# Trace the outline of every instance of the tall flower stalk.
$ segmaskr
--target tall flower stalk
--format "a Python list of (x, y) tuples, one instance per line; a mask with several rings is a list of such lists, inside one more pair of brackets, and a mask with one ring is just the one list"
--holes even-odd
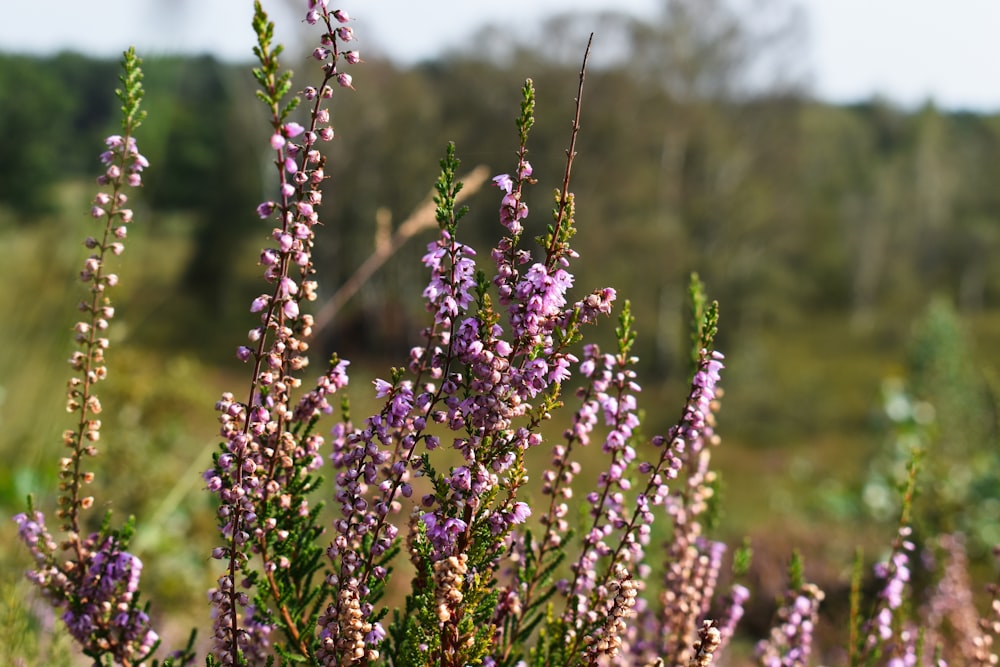
[(20, 536), (30, 550), (36, 566), (27, 575), (61, 613), (61, 618), (83, 653), (101, 665), (107, 656), (120, 665), (138, 665), (150, 655), (160, 640), (152, 629), (146, 609), (139, 604), (139, 579), (144, 564), (126, 549), (132, 533), (131, 520), (120, 530), (112, 530), (108, 515), (98, 530), (88, 533), (86, 512), (94, 506), (94, 499), (86, 490), (95, 478), (86, 461), (97, 455), (103, 407), (95, 388), (107, 376), (106, 355), (109, 345), (108, 330), (116, 312), (109, 295), (120, 280), (108, 261), (124, 252), (128, 226), (133, 222), (133, 211), (128, 205), (128, 189), (140, 187), (147, 159), (139, 153), (134, 134), (146, 115), (140, 108), (143, 95), (141, 63), (132, 48), (123, 55), (121, 87), (115, 91), (122, 105), (122, 134), (108, 137), (100, 159), (105, 171), (96, 179), (100, 187), (89, 214), (100, 227), (97, 233), (86, 237), (85, 246), (90, 252), (79, 275), (89, 294), (77, 306), (84, 317), (74, 325), (74, 341), (78, 346), (69, 359), (73, 374), (68, 382), (66, 409), (74, 418), (74, 425), (62, 434), (67, 454), (60, 459), (58, 506), (56, 513), (61, 522), (62, 536), (58, 542), (48, 531), (43, 513), (34, 508), (29, 498), (29, 512), (15, 516)]
[[(347, 383), (346, 363), (335, 359), (313, 389), (296, 402), (292, 393), (301, 386), (300, 372), (306, 367), (313, 316), (302, 312), (302, 305), (317, 298), (312, 252), (325, 173), (320, 144), (334, 137), (328, 104), (336, 88), (352, 88), (352, 77), (341, 67), (359, 61), (358, 53), (342, 47), (353, 39), (347, 13), (310, 1), (305, 20), (322, 28), (320, 43), (311, 54), (321, 65), (319, 85), (306, 87), (286, 101), (291, 89), (291, 72), (282, 71), (277, 60), (283, 48), (272, 45), (274, 25), (256, 2), (253, 26), (259, 40), (254, 52), (261, 65), (254, 70), (259, 97), (269, 109), (277, 196), (257, 206), (259, 217), (276, 223), (271, 232), (272, 245), (261, 250), (260, 260), (268, 289), (251, 302), (250, 311), (259, 314), (260, 323), (249, 331), (247, 344), (238, 347), (237, 356), (252, 367), (249, 384), (242, 400), (227, 392), (217, 404), (224, 442), (205, 476), (208, 488), (220, 498), (218, 517), (224, 543), (212, 553), (228, 565), (209, 596), (214, 606), (214, 655), (224, 665), (258, 664), (272, 653), (272, 632), (277, 628), (287, 637), (287, 652), (310, 660), (316, 656), (310, 629), (317, 621), (307, 608), (328, 593), (326, 585), (311, 591), (308, 584), (319, 568), (317, 509), (307, 500), (317, 481), (313, 474), (322, 463), (320, 449), (325, 439), (313, 430), (319, 416), (332, 410), (326, 399)], [(301, 102), (308, 108), (306, 126), (290, 119)]]

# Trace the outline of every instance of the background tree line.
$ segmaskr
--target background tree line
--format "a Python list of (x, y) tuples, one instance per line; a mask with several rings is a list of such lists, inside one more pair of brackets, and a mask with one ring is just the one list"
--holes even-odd
[[(811, 99), (791, 63), (801, 40), (800, 17), (776, 0), (762, 4), (774, 10), (751, 19), (722, 2), (665, 1), (659, 19), (645, 22), (622, 14), (554, 16), (536, 35), (511, 36), (509, 29), (485, 28), (464, 48), (406, 68), (372, 55), (356, 74), (356, 91), (337, 97), (334, 114), (340, 131), (330, 151), (327, 171), (333, 181), (317, 257), (328, 265), (326, 295), (373, 251), (376, 210), (386, 207), (397, 225), (427, 195), (445, 144), (454, 140), (467, 167), (485, 163), (493, 174), (509, 170), (517, 90), (527, 75), (536, 79), (540, 113), (529, 155), (541, 180), (528, 199), (534, 211), (545, 211), (562, 169), (581, 51), (588, 32), (598, 25), (594, 62), (588, 75), (575, 184), (579, 207), (580, 289), (609, 283), (633, 300), (639, 319), (639, 351), (647, 367), (669, 380), (684, 366), (683, 300), (686, 275), (697, 270), (724, 307), (723, 348), (741, 355), (760, 382), (778, 382), (768, 360), (790, 337), (818, 335), (835, 323), (839, 343), (857, 335), (893, 350), (933, 294), (943, 295), (965, 313), (983, 312), (999, 296), (1000, 271), (991, 259), (1000, 248), (1000, 194), (991, 175), (1000, 158), (1000, 116), (940, 110), (932, 104), (905, 110), (881, 99), (840, 107)], [(241, 261), (256, 250), (234, 241), (236, 229), (255, 224), (254, 205), (270, 195), (260, 186), (271, 157), (258, 137), (262, 111), (244, 104), (252, 82), (247, 67), (194, 57), (150, 59), (146, 65), (150, 105), (158, 110), (144, 128), (144, 150), (158, 168), (143, 190), (152, 225), (179, 229), (191, 242), (171, 300), (221, 316), (241, 317), (256, 277)], [(67, 54), (48, 58), (0, 57), (0, 96), (18, 102), (0, 107), (0, 202), (8, 225), (31, 227), (53, 211), (60, 184), (88, 173), (94, 138), (109, 129), (114, 63)], [(325, 346), (351, 355), (380, 355), (412, 344), (420, 321), (423, 237), (402, 249), (402, 257), (377, 274), (324, 335)], [(488, 188), (472, 197), (465, 231), (483, 253), (497, 235), (497, 194)], [(766, 425), (767, 407), (751, 395), (751, 411)], [(798, 365), (800, 379), (815, 377), (806, 362)], [(534, 215), (540, 233), (546, 217)]]

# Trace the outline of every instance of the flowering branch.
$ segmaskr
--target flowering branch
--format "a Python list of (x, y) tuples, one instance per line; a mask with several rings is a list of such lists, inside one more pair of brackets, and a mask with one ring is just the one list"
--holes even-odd
[[(316, 300), (311, 253), (325, 173), (318, 142), (334, 138), (326, 102), (332, 97), (334, 86), (353, 88), (351, 76), (340, 69), (341, 62), (358, 63), (357, 51), (342, 51), (339, 46), (354, 39), (346, 12), (328, 10), (325, 2), (310, 2), (305, 21), (325, 28), (313, 57), (323, 63), (321, 83), (284, 102), (291, 89), (291, 74), (279, 69), (280, 46), (271, 47), (274, 27), (257, 1), (253, 25), (259, 41), (254, 51), (261, 65), (253, 73), (261, 87), (258, 96), (270, 110), (278, 199), (257, 206), (261, 219), (278, 218), (271, 235), (276, 245), (261, 252), (265, 280), (273, 287), (252, 301), (251, 312), (260, 313), (261, 325), (249, 331), (249, 344), (238, 348), (237, 357), (253, 364), (246, 401), (238, 402), (228, 393), (217, 403), (225, 441), (205, 477), (209, 489), (220, 497), (219, 524), (227, 545), (215, 549), (212, 556), (228, 561), (227, 570), (211, 593), (215, 611), (215, 656), (225, 665), (240, 665), (264, 660), (269, 651), (271, 631), (277, 624), (288, 638), (293, 652), (311, 659), (315, 650), (307, 633), (316, 617), (305, 610), (325, 593), (303, 587), (319, 569), (317, 539), (323, 530), (316, 525), (317, 508), (310, 508), (307, 496), (317, 485), (311, 474), (322, 464), (318, 451), (324, 439), (311, 431), (319, 414), (329, 409), (325, 398), (346, 384), (345, 363), (335, 359), (315, 390), (295, 406), (291, 392), (302, 384), (296, 374), (307, 366), (308, 337), (314, 320), (300, 311), (302, 302)], [(310, 103), (308, 127), (287, 119), (302, 100)], [(261, 559), (259, 571), (248, 567), (253, 554)], [(241, 586), (257, 590), (253, 605)]]
[(101, 427), (102, 405), (94, 388), (108, 375), (105, 355), (110, 343), (106, 333), (115, 314), (108, 290), (119, 283), (118, 275), (108, 271), (107, 260), (122, 253), (133, 211), (127, 205), (126, 187), (139, 187), (148, 161), (139, 152), (133, 135), (146, 115), (140, 108), (143, 95), (141, 63), (132, 48), (123, 54), (121, 88), (115, 91), (122, 104), (122, 134), (106, 138), (107, 149), (99, 157), (106, 170), (97, 180), (101, 188), (94, 200), (90, 216), (104, 225), (97, 237), (87, 236), (84, 245), (92, 251), (79, 275), (91, 295), (77, 306), (85, 317), (73, 327), (78, 348), (68, 361), (75, 373), (68, 382), (66, 411), (76, 415), (75, 428), (64, 431), (63, 442), (70, 454), (60, 460), (58, 509), (56, 514), (62, 521), (63, 541), (58, 544), (46, 528), (43, 513), (35, 510), (29, 497), (29, 512), (15, 516), (21, 538), (30, 549), (37, 568), (27, 574), (56, 608), (63, 609), (62, 620), (84, 654), (100, 663), (106, 655), (121, 665), (134, 665), (146, 659), (160, 642), (158, 636), (151, 628), (146, 608), (139, 606), (138, 586), (143, 563), (126, 550), (133, 530), (131, 520), (121, 530), (111, 530), (109, 515), (98, 531), (83, 537), (83, 513), (94, 505), (93, 497), (85, 494), (84, 487), (93, 482), (94, 473), (86, 470), (84, 459), (96, 456)]

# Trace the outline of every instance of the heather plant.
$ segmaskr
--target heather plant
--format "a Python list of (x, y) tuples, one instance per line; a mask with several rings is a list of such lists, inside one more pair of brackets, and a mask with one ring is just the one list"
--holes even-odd
[[(271, 25), (258, 2), (255, 13), (258, 97), (268, 110), (274, 192), (256, 211), (273, 229), (259, 256), (266, 288), (249, 305), (255, 322), (235, 354), (249, 369), (246, 386), (219, 398), (220, 444), (202, 478), (217, 501), (217, 583), (209, 592), (212, 625), (203, 629), (207, 666), (228, 665), (711, 665), (732, 642), (750, 592), (726, 573), (724, 545), (711, 537), (718, 480), (711, 468), (723, 357), (714, 347), (719, 315), (697, 278), (691, 281), (692, 329), (690, 388), (675, 423), (664, 434), (643, 434), (632, 309), (608, 286), (577, 294), (573, 278), (576, 201), (570, 189), (586, 72), (584, 55), (561, 187), (554, 192), (551, 220), (536, 239), (527, 238), (527, 191), (535, 184), (528, 146), (536, 112), (532, 80), (522, 86), (513, 168), (496, 177), (500, 239), (484, 262), (462, 238), (457, 149), (448, 145), (435, 187), (437, 234), (422, 259), (429, 277), (422, 295), (428, 320), (407, 360), (372, 382), (379, 409), (355, 421), (346, 396), (349, 362), (334, 354), (312, 384), (304, 385), (318, 282), (312, 255), (325, 182), (323, 143), (334, 139), (330, 104), (336, 93), (354, 88), (349, 66), (361, 63), (347, 12), (310, 0), (305, 19), (319, 30), (317, 81), (293, 92), (291, 73), (281, 68)], [(56, 539), (33, 504), (15, 520), (35, 563), (29, 574), (92, 665), (137, 665), (151, 659), (161, 641), (138, 591), (143, 564), (128, 550), (134, 522), (115, 529), (109, 516), (90, 532), (87, 459), (97, 454), (101, 406), (94, 389), (106, 374), (107, 329), (114, 314), (109, 292), (119, 281), (106, 262), (121, 251), (132, 216), (125, 188), (139, 186), (147, 163), (135, 147), (142, 94), (140, 64), (131, 50), (123, 59), (123, 134), (110, 137), (92, 215), (105, 229), (84, 243), (92, 252), (80, 276), (90, 293), (81, 306), (66, 406), (75, 423), (65, 434), (56, 513), (62, 534)], [(941, 541), (951, 558), (926, 610), (917, 607), (910, 584), (916, 553), (909, 516), (918, 467), (910, 468), (898, 533), (887, 559), (875, 569), (880, 591), (866, 602), (856, 576), (849, 654), (851, 664), (909, 665), (945, 659), (946, 620), (962, 617), (977, 651), (951, 653), (955, 662), (996, 663), (991, 644), (998, 621), (970, 613), (959, 537)], [(803, 665), (809, 662), (823, 592), (805, 580), (801, 561), (794, 559), (773, 632), (756, 648), (760, 665)], [(590, 327), (615, 315), (615, 345), (604, 351), (589, 337)], [(194, 634), (187, 646), (164, 654), (163, 666), (196, 662)], [(389, 581), (409, 577), (408, 595), (396, 606), (389, 602)], [(749, 551), (732, 555), (737, 570), (746, 570)], [(598, 465), (596, 479), (585, 478), (583, 458)], [(653, 538), (655, 522), (666, 525), (664, 544)], [(325, 470), (333, 487), (320, 484)], [(555, 438), (549, 421), (563, 428)]]

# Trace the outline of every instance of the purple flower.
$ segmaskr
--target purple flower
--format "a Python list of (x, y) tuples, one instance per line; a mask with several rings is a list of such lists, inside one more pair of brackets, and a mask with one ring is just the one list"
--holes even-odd
[(282, 126), (281, 132), (284, 137), (291, 138), (297, 137), (306, 130), (302, 125), (296, 122), (288, 122)]
[(512, 194), (514, 183), (509, 174), (503, 174), (496, 176), (492, 179), (495, 185), (505, 192), (508, 195)]
[(515, 503), (511, 512), (511, 523), (516, 524), (524, 523), (531, 514), (531, 508), (525, 503), (520, 501)]
[(392, 391), (392, 385), (384, 380), (380, 379), (375, 379), (373, 382), (376, 392), (376, 398), (382, 398), (389, 395)]

